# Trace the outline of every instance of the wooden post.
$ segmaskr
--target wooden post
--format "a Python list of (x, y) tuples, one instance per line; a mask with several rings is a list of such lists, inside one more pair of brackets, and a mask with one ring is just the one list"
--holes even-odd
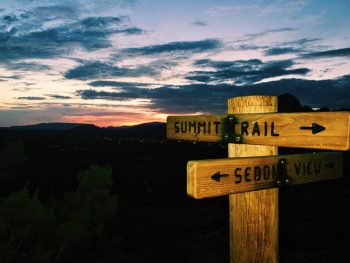
[[(278, 251), (279, 247), (278, 242), (278, 189), (270, 189), (229, 195), (230, 221), (230, 263), (254, 263), (259, 262), (264, 263), (268, 262), (274, 263), (278, 262)], [(243, 97), (238, 97), (228, 100), (228, 114), (253, 113), (266, 113), (277, 112), (277, 96), (245, 96)], [(274, 146), (246, 145), (241, 144), (228, 144), (228, 155), (230, 158), (235, 157), (248, 157), (278, 155), (278, 148)]]

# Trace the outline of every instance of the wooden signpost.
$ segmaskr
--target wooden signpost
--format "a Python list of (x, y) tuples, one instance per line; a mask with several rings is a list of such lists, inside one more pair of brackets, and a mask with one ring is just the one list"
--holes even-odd
[(167, 120), (167, 137), (170, 139), (199, 141), (218, 142), (239, 143), (246, 144), (309, 148), (340, 150), (349, 150), (349, 139), (350, 117), (349, 112), (318, 112), (316, 113), (282, 113), (248, 114), (216, 115), (176, 116), (169, 116)]
[(342, 177), (343, 167), (342, 158), (342, 154), (337, 152), (331, 152), (327, 153), (318, 153), (262, 157), (254, 157), (193, 161), (188, 162), (187, 167), (187, 194), (192, 197), (198, 199), (265, 189), (286, 185), (295, 185)]
[(338, 152), (329, 152), (293, 155), (277, 155), (277, 146), (339, 150), (349, 150), (350, 124), (350, 112), (294, 113), (277, 113), (277, 97), (271, 96), (247, 96), (228, 99), (228, 115), (169, 116), (167, 120), (167, 135), (168, 139), (216, 142), (228, 142), (228, 159), (189, 161), (187, 167), (187, 194), (196, 199), (225, 195), (229, 195), (230, 205), (230, 263), (278, 262), (278, 187), (289, 185), (295, 185), (342, 177), (343, 168), (342, 154)]

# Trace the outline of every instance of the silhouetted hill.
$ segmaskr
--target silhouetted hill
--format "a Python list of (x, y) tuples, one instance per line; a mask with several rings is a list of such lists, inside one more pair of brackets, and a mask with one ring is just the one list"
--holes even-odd
[(160, 127), (165, 125), (165, 123), (159, 122), (151, 122), (149, 123), (144, 123), (135, 125), (127, 126), (110, 126), (105, 129), (109, 129), (120, 130), (133, 129), (152, 129), (156, 127)]
[(6, 131), (33, 132), (43, 132), (47, 131), (54, 132), (62, 132), (79, 133), (83, 135), (89, 134), (92, 135), (110, 135), (122, 137), (139, 137), (158, 138), (160, 139), (165, 138), (166, 130), (166, 124), (159, 122), (153, 122), (149, 123), (145, 123), (132, 126), (126, 126), (101, 128), (97, 126), (92, 124), (70, 123), (42, 123), (33, 125), (29, 125), (13, 126), (5, 128), (0, 128), (2, 131)]
[(131, 137), (148, 137), (161, 138), (165, 138), (166, 128), (166, 123), (158, 122), (152, 122), (150, 123), (145, 123), (132, 126), (109, 127), (103, 129), (117, 134), (124, 137), (128, 136)]
[(70, 130), (77, 131), (96, 131), (100, 129), (101, 128), (97, 126), (92, 124), (83, 124), (76, 127), (74, 127)]
[(278, 97), (278, 112), (299, 112), (303, 111), (303, 108), (299, 100), (294, 96), (291, 94), (287, 93), (279, 96)]
[(70, 123), (39, 123), (41, 124), (27, 125), (15, 126), (11, 126), (10, 129), (14, 129), (31, 130), (66, 130), (79, 129), (90, 128), (88, 129), (94, 128), (98, 128), (98, 127), (92, 124), (71, 123)]
[[(121, 126), (117, 127), (109, 126), (111, 127), (101, 128), (93, 124), (71, 123), (42, 123), (33, 125), (13, 126), (6, 128), (0, 128), (0, 129), (5, 130), (19, 130), (42, 131), (48, 130), (53, 131), (66, 131), (90, 133), (98, 133), (118, 136), (125, 137), (144, 137), (161, 138), (165, 138), (166, 130), (166, 123), (156, 122), (149, 123), (145, 123), (132, 126)], [(325, 111), (329, 111), (329, 108), (324, 107), (317, 110), (313, 110), (312, 108), (307, 105), (302, 105), (297, 97), (291, 94), (288, 93), (278, 96), (278, 112), (302, 112)], [(344, 110), (349, 110), (347, 109), (341, 109)]]
[(326, 112), (331, 110), (327, 107), (323, 107), (317, 110), (313, 110), (310, 106), (306, 105), (302, 106), (298, 98), (291, 94), (287, 93), (279, 96), (278, 97), (278, 112), (284, 113), (301, 112)]

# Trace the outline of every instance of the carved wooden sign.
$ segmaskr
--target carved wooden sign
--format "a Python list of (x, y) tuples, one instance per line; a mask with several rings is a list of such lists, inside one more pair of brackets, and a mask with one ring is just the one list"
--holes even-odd
[(317, 112), (315, 113), (276, 113), (254, 114), (220, 115), (169, 116), (167, 119), (167, 138), (171, 139), (216, 142), (240, 143), (244, 144), (265, 145), (304, 148), (331, 149), (332, 150), (349, 150), (350, 124), (350, 116), (349, 112)]
[(277, 156), (277, 146), (339, 150), (349, 150), (350, 125), (350, 112), (275, 113), (277, 109), (277, 96), (245, 96), (228, 99), (228, 112), (236, 114), (224, 115), (171, 116), (167, 117), (167, 139), (231, 143), (228, 148), (229, 156), (236, 158), (209, 160), (189, 161), (187, 165), (187, 195), (197, 199), (225, 195), (229, 195), (230, 227), (230, 248), (231, 262), (278, 262), (278, 189), (274, 188), (285, 185), (295, 185), (342, 177), (343, 171), (343, 159), (341, 153), (333, 152)]
[(343, 169), (342, 154), (338, 152), (327, 152), (323, 153), (318, 153), (276, 156), (256, 157), (192, 161), (188, 162), (187, 169), (187, 192), (189, 196), (197, 199), (264, 189), (276, 187), (276, 183), (295, 185), (342, 177), (343, 173)]

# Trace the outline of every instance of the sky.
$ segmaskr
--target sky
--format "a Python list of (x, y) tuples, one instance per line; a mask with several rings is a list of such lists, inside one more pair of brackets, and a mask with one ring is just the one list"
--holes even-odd
[(247, 95), (278, 95), (289, 93), (299, 98), (302, 104), (315, 108), (326, 107), (337, 109), (350, 107), (350, 0), (269, 0), (244, 1), (230, 0), (26, 0), (0, 0), (0, 127), (51, 122), (91, 123), (101, 127), (128, 125), (158, 121), (165, 122), (167, 115), (207, 114), (225, 114), (228, 98)]

